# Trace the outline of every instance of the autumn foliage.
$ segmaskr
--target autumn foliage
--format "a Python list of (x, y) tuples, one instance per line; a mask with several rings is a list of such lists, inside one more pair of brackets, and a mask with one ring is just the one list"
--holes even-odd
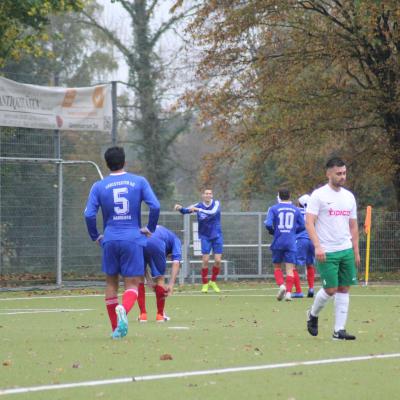
[(202, 122), (212, 126), (217, 152), (209, 158), (203, 179), (207, 181), (218, 179), (218, 171), (223, 163), (237, 170), (241, 179), (239, 192), (244, 200), (258, 191), (262, 193), (273, 188), (264, 187), (272, 170), (277, 183), (284, 184), (299, 194), (309, 191), (324, 179), (323, 164), (330, 155), (340, 155), (347, 161), (351, 173), (349, 183), (362, 202), (381, 202), (400, 208), (400, 106), (399, 97), (400, 65), (399, 61), (400, 39), (399, 28), (400, 4), (394, 0), (339, 1), (335, 0), (249, 0), (209, 1), (203, 2), (187, 30), (200, 48), (202, 56), (197, 71), (198, 85), (185, 96), (188, 104), (199, 108)]

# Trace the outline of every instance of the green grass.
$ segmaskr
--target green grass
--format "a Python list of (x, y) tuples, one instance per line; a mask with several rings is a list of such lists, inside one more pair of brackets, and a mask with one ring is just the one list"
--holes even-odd
[[(167, 300), (167, 312), (173, 320), (164, 324), (155, 323), (155, 297), (147, 296), (149, 323), (140, 325), (135, 320), (139, 312), (136, 305), (130, 316), (130, 332), (124, 340), (112, 341), (109, 337), (110, 329), (107, 315), (102, 297), (75, 297), (69, 296), (98, 292), (94, 290), (60, 292), (18, 293), (0, 293), (0, 389), (169, 373), (356, 356), (400, 352), (400, 286), (353, 288), (347, 329), (358, 336), (356, 341), (343, 343), (331, 340), (333, 321), (333, 307), (330, 303), (320, 316), (320, 335), (314, 339), (305, 331), (305, 312), (311, 303), (311, 299), (295, 299), (291, 303), (279, 302), (273, 297), (277, 289), (262, 283), (225, 284), (221, 284), (221, 295), (200, 295), (198, 287), (188, 286)], [(396, 397), (400, 391), (400, 358), (312, 366), (302, 366), (270, 370), (160, 380), (9, 395), (3, 398), (30, 399), (75, 399), (120, 398), (153, 399), (161, 396), (165, 399), (275, 399), (308, 400), (333, 398), (354, 400)], [(6, 315), (12, 309), (87, 309), (92, 311)], [(161, 354), (170, 354), (173, 360), (160, 361)], [(190, 328), (186, 330), (171, 330), (176, 326)], [(59, 296), (49, 299), (44, 297), (49, 296)]]

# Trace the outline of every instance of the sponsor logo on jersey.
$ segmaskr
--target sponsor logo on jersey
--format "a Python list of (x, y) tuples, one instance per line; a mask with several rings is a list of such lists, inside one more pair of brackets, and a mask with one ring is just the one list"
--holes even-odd
[(350, 216), (350, 210), (335, 210), (331, 208), (328, 211), (329, 216)]

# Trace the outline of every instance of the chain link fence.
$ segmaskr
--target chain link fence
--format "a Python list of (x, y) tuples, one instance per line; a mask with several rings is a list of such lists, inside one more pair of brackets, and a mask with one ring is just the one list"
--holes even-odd
[[(35, 129), (0, 127), (0, 286), (28, 285), (32, 282), (62, 284), (103, 279), (100, 270), (100, 250), (88, 237), (83, 217), (83, 210), (92, 184), (100, 178), (99, 170), (106, 170), (103, 159), (104, 150), (116, 139), (105, 133), (41, 130)], [(224, 247), (222, 279), (256, 279), (273, 277), (273, 271), (269, 246), (271, 239), (264, 227), (265, 210), (259, 212), (222, 212), (222, 221), (225, 245)], [(371, 244), (371, 279), (400, 279), (399, 259), (400, 255), (400, 213), (377, 210), (373, 210)], [(159, 222), (177, 233), (183, 244), (183, 264), (180, 277), (181, 282), (200, 282), (201, 257), (196, 250), (193, 232), (195, 217), (172, 212), (162, 211)], [(361, 280), (364, 273), (365, 253), (365, 235), (360, 233), (360, 245), (363, 262), (359, 272)], [(161, 199), (161, 205), (172, 204), (172, 199)], [(365, 215), (360, 211), (360, 229)], [(220, 198), (224, 211), (228, 202)], [(131, 167), (128, 161), (127, 170)], [(143, 221), (147, 220), (143, 214)]]

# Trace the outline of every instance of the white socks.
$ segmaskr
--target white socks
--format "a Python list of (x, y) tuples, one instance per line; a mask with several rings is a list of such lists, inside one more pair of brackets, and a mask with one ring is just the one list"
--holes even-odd
[(334, 329), (336, 333), (340, 330), (344, 329), (346, 324), (348, 314), (349, 304), (349, 293), (337, 293), (336, 292), (334, 306), (335, 304), (335, 325)]
[(319, 314), (331, 297), (327, 294), (323, 288), (321, 288), (316, 295), (315, 298), (314, 302), (311, 309), (311, 314), (317, 318)]

